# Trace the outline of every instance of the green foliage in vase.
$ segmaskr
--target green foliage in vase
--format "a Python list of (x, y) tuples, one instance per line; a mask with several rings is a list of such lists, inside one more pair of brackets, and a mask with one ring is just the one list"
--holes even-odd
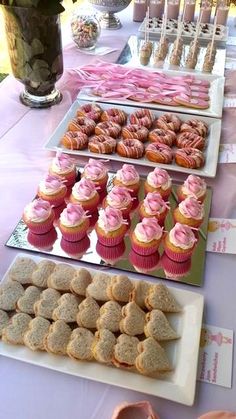
[[(41, 12), (42, 14), (47, 15), (54, 15), (59, 14), (65, 10), (62, 4), (63, 0), (0, 0), (0, 4), (7, 6), (14, 6), (21, 7), (34, 8)], [(72, 0), (73, 4), (74, 3), (78, 0)]]

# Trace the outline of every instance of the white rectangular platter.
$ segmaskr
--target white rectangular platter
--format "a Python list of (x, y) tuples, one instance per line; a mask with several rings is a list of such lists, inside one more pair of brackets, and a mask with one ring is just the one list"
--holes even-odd
[[(225, 78), (221, 76), (212, 75), (204, 74), (200, 74), (196, 77), (201, 80), (208, 80), (211, 84), (209, 91), (210, 100), (210, 104), (209, 108), (205, 109), (201, 109), (193, 108), (182, 106), (172, 106), (148, 102), (139, 102), (121, 98), (117, 99), (113, 99), (103, 98), (100, 96), (95, 96), (90, 88), (85, 89), (81, 90), (77, 98), (89, 101), (98, 101), (107, 103), (120, 104), (132, 106), (137, 107), (147, 107), (151, 109), (162, 110), (166, 110), (170, 112), (174, 112), (185, 113), (195, 115), (199, 115), (217, 118), (221, 118), (222, 116), (224, 95), (224, 88)], [(166, 75), (176, 77), (176, 71), (170, 70), (155, 69), (150, 67), (146, 67), (144, 71), (157, 71)], [(178, 76), (189, 76), (189, 72), (178, 71)], [(132, 68), (131, 65), (127, 67)]]
[[(191, 406), (194, 402), (200, 338), (204, 300), (202, 295), (198, 293), (187, 291), (172, 287), (168, 287), (171, 292), (183, 308), (181, 313), (171, 315), (168, 319), (177, 332), (181, 337), (179, 340), (165, 347), (168, 357), (174, 368), (173, 372), (158, 378), (149, 378), (133, 372), (94, 362), (86, 362), (74, 361), (68, 357), (52, 355), (44, 352), (33, 352), (23, 346), (16, 346), (3, 343), (0, 339), (0, 354), (12, 358), (28, 363), (84, 378), (160, 397)], [(31, 255), (32, 258), (38, 263), (42, 258)], [(20, 253), (15, 257), (20, 257), (25, 256), (25, 254)], [(97, 271), (89, 269), (92, 275)], [(7, 272), (2, 280), (6, 280)], [(152, 282), (158, 282), (150, 280)]]
[[(174, 163), (170, 164), (160, 164), (149, 161), (145, 158), (135, 159), (120, 157), (117, 153), (109, 154), (102, 154), (92, 153), (88, 150), (72, 150), (64, 148), (60, 143), (61, 139), (66, 131), (69, 121), (76, 116), (76, 111), (83, 102), (83, 100), (77, 99), (73, 104), (46, 144), (45, 143), (45, 148), (49, 150), (60, 150), (67, 153), (79, 156), (91, 157), (92, 156), (99, 158), (112, 160), (124, 163), (136, 164), (148, 167), (160, 167), (178, 172), (195, 174), (200, 176), (211, 177), (215, 177), (216, 173), (219, 149), (221, 129), (221, 119), (202, 117), (197, 118), (207, 123), (209, 128), (209, 132), (205, 154), (206, 161), (204, 166), (199, 169), (192, 169), (181, 167)], [(121, 108), (129, 115), (137, 109), (136, 107), (127, 106), (119, 104), (115, 107)], [(182, 120), (185, 121), (191, 118), (188, 114), (180, 113), (175, 114)], [(105, 110), (111, 107), (112, 104), (96, 102)], [(163, 111), (157, 110), (153, 110), (154, 117), (158, 117), (163, 114)], [(85, 102), (89, 102), (87, 99)]]

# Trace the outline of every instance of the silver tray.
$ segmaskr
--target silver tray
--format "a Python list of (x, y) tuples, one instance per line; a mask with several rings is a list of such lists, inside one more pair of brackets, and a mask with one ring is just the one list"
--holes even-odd
[[(130, 272), (140, 272), (155, 277), (166, 279), (173, 279), (166, 276), (164, 271), (159, 263), (154, 270), (143, 268), (136, 269), (130, 261), (129, 256), (131, 248), (129, 233), (139, 221), (138, 213), (135, 209), (132, 214), (130, 229), (124, 239), (124, 245), (125, 251), (119, 259), (117, 256), (117, 245), (112, 251), (114, 255), (114, 259), (101, 257), (97, 250), (97, 237), (94, 229), (89, 233), (87, 237), (80, 242), (76, 243), (70, 247), (69, 251), (65, 252), (61, 247), (61, 233), (55, 222), (55, 228), (50, 233), (45, 235), (45, 240), (37, 246), (30, 244), (27, 238), (29, 230), (21, 218), (15, 229), (5, 244), (10, 247), (67, 258), (98, 265), (109, 267), (111, 266), (118, 269)], [(207, 188), (207, 195), (204, 202), (205, 214), (204, 221), (198, 233), (199, 239), (191, 260), (191, 266), (187, 275), (178, 279), (178, 281), (193, 285), (199, 286), (203, 286), (205, 261), (206, 243), (208, 226), (208, 222), (211, 204), (212, 193), (210, 188)], [(178, 184), (174, 184), (169, 201), (172, 210), (177, 206), (176, 188)], [(165, 223), (165, 230), (170, 230), (173, 224), (171, 212), (169, 210)], [(142, 179), (139, 195), (139, 202), (144, 198), (144, 179)], [(150, 257), (141, 256), (143, 266), (153, 262)], [(110, 173), (107, 188), (108, 192), (112, 186), (112, 181), (114, 174)], [(56, 239), (50, 245), (46, 245), (47, 241), (52, 238), (53, 233)], [(164, 252), (161, 244), (159, 251), (160, 255)], [(119, 251), (122, 246), (118, 246)], [(102, 249), (103, 251), (108, 249)]]
[(200, 73), (207, 74), (207, 75), (211, 74), (220, 76), (224, 76), (226, 57), (226, 49), (218, 47), (217, 49), (214, 67), (213, 68), (212, 73), (203, 73), (202, 68), (206, 51), (206, 45), (201, 45), (199, 51), (197, 64), (195, 69), (186, 69), (185, 64), (186, 59), (189, 49), (189, 42), (184, 42), (183, 50), (181, 58), (180, 66), (171, 65), (170, 63), (171, 51), (172, 53), (174, 39), (170, 39), (168, 53), (165, 60), (157, 63), (154, 62), (154, 57), (155, 51), (158, 46), (158, 40), (152, 40), (153, 46), (153, 50), (148, 65), (144, 66), (140, 63), (139, 54), (141, 47), (145, 40), (133, 35), (131, 35), (127, 42), (118, 59), (116, 63), (124, 65), (127, 64), (133, 67), (133, 66), (147, 68), (145, 67), (150, 67), (154, 69), (159, 69), (181, 71), (190, 72), (196, 75)]

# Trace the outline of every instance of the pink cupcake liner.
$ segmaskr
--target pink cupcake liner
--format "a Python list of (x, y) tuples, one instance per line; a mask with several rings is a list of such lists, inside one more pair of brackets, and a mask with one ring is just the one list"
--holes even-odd
[(142, 256), (138, 254), (132, 249), (129, 255), (129, 260), (136, 270), (143, 273), (157, 269), (159, 264), (160, 258), (159, 252), (157, 251), (154, 253), (150, 255), (144, 256)]
[(76, 172), (72, 172), (71, 174), (68, 174), (64, 176), (65, 180), (66, 180), (65, 184), (67, 187), (70, 186), (74, 185), (74, 184), (76, 180)]
[(94, 227), (98, 219), (98, 213), (97, 211), (93, 213), (92, 213), (90, 218), (89, 216), (89, 229), (87, 230), (91, 231)]
[(98, 190), (99, 194), (99, 199), (100, 197), (99, 201), (99, 205), (102, 205), (103, 200), (104, 200), (107, 195), (107, 191), (106, 188), (102, 190)]
[(69, 233), (70, 232), (65, 232), (61, 227), (59, 224), (59, 228), (61, 232), (63, 238), (68, 241), (71, 242), (76, 242), (82, 240), (85, 236), (87, 232), (87, 228), (83, 228), (83, 229), (77, 232), (73, 232)]
[(113, 237), (108, 237), (101, 235), (97, 232), (98, 241), (105, 246), (107, 246), (112, 247), (117, 245), (121, 243), (124, 238), (124, 234), (118, 234), (117, 236)]
[(154, 253), (158, 250), (159, 244), (158, 245), (154, 245), (147, 247), (143, 247), (141, 243), (140, 245), (133, 241), (131, 241), (131, 245), (133, 250), (138, 254), (143, 256), (147, 256), (150, 255)]
[(110, 263), (114, 263), (120, 259), (124, 253), (126, 248), (124, 240), (122, 240), (119, 244), (113, 247), (105, 246), (98, 241), (96, 245), (96, 250), (98, 254), (105, 262)]
[(48, 219), (41, 223), (37, 223), (37, 225), (34, 224), (36, 223), (32, 223), (29, 221), (25, 221), (26, 224), (29, 229), (32, 233), (40, 235), (48, 232), (52, 229), (54, 220), (55, 218), (54, 211), (52, 211), (52, 213), (50, 217)]
[(35, 234), (31, 231), (28, 232), (27, 237), (28, 242), (33, 246), (41, 250), (50, 250), (55, 242), (57, 238), (57, 233), (54, 227), (50, 230), (50, 231), (44, 234)]
[(62, 237), (61, 240), (60, 245), (63, 251), (69, 255), (73, 256), (71, 257), (81, 258), (86, 252), (90, 246), (90, 240), (88, 236), (86, 235), (82, 240), (75, 242), (68, 241), (66, 240)]
[(164, 252), (161, 258), (161, 264), (167, 278), (175, 280), (177, 280), (187, 275), (189, 272), (191, 268), (191, 258), (190, 258), (183, 262), (176, 262), (170, 259), (165, 252)]
[(183, 262), (191, 258), (193, 251), (193, 249), (189, 250), (191, 251), (186, 250), (185, 252), (181, 253), (180, 253), (173, 251), (166, 246), (164, 246), (165, 252), (169, 258), (173, 261), (178, 262)]

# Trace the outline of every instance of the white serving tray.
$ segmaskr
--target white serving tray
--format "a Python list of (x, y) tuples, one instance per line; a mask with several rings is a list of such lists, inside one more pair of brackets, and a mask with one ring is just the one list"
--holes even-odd
[[(207, 141), (207, 147), (205, 151), (205, 155), (206, 159), (204, 167), (197, 169), (190, 169), (179, 166), (175, 163), (169, 164), (158, 164), (150, 161), (145, 158), (135, 159), (125, 158), (120, 156), (116, 153), (110, 154), (102, 154), (92, 153), (88, 150), (72, 150), (64, 148), (59, 142), (66, 131), (69, 121), (76, 115), (76, 111), (83, 102), (83, 99), (77, 99), (72, 105), (44, 147), (49, 150), (60, 150), (67, 153), (79, 156), (85, 156), (89, 157), (93, 156), (99, 158), (117, 161), (124, 163), (136, 164), (148, 167), (156, 167), (156, 166), (182, 173), (194, 174), (207, 177), (215, 177), (216, 173), (219, 149), (221, 129), (221, 120), (219, 119), (200, 116), (199, 119), (207, 123), (209, 130), (209, 135)], [(137, 109), (136, 107), (127, 106), (127, 104), (121, 105), (120, 103), (115, 107), (121, 108), (129, 115)], [(190, 115), (182, 113), (177, 113), (180, 119), (184, 121), (191, 119)], [(96, 101), (105, 110), (111, 107), (111, 104)], [(163, 114), (165, 112), (158, 110), (153, 110), (154, 115), (157, 117)], [(85, 100), (87, 103), (89, 100)]]
[[(61, 372), (88, 379), (133, 390), (171, 400), (180, 403), (191, 406), (194, 402), (200, 338), (204, 299), (202, 295), (198, 293), (183, 290), (172, 287), (168, 287), (184, 310), (180, 313), (168, 316), (170, 322), (174, 328), (181, 336), (180, 340), (167, 344), (166, 348), (169, 359), (174, 367), (174, 371), (160, 378), (149, 378), (133, 372), (94, 362), (86, 362), (74, 361), (68, 357), (52, 355), (45, 352), (34, 352), (23, 346), (16, 346), (4, 343), (0, 339), (0, 354), (21, 361)], [(38, 262), (43, 258), (32, 255), (31, 258)], [(15, 258), (25, 256), (25, 253), (19, 253)], [(92, 275), (98, 271), (90, 269)], [(6, 280), (7, 276), (7, 272), (2, 280)], [(149, 280), (157, 284), (157, 280)]]

